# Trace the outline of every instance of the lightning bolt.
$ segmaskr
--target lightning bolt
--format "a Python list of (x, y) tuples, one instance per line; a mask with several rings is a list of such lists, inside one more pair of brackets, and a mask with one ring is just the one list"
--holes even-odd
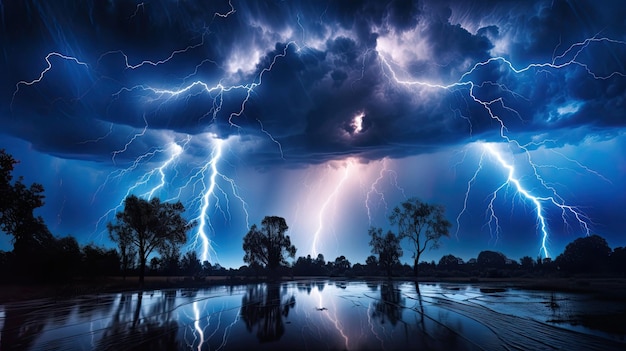
[(150, 199), (153, 197), (154, 193), (165, 186), (166, 182), (166, 177), (165, 170), (171, 164), (177, 160), (182, 153), (185, 147), (189, 142), (191, 140), (191, 136), (187, 136), (186, 142), (181, 146), (176, 143), (172, 143), (171, 146), (170, 158), (166, 160), (163, 164), (155, 169), (156, 170), (151, 172), (150, 177), (155, 171), (159, 174), (160, 178), (160, 182), (155, 186), (147, 193), (142, 196)]
[[(575, 217), (586, 235), (590, 235), (590, 229), (587, 223), (589, 219), (575, 207), (565, 204), (562, 198), (557, 194), (553, 188), (547, 188), (552, 192), (552, 196), (534, 196), (523, 186), (521, 181), (515, 174), (515, 167), (510, 163), (505, 160), (500, 151), (496, 149), (494, 145), (487, 143), (482, 145), (486, 152), (495, 158), (499, 165), (507, 171), (507, 180), (493, 192), (488, 208), (490, 213), (490, 223), (493, 219), (498, 227), (493, 204), (497, 193), (507, 185), (512, 185), (518, 193), (531, 202), (535, 208), (539, 229), (541, 233), (541, 251), (545, 257), (550, 257), (547, 246), (548, 235), (549, 237), (547, 222), (544, 216), (544, 208), (543, 204), (552, 204), (561, 210), (563, 219), (566, 223), (566, 216), (568, 212)], [(535, 172), (536, 179), (545, 184), (539, 175)]]
[(145, 4), (146, 3), (142, 2), (138, 4), (137, 3), (135, 10), (131, 16), (129, 16), (129, 19), (132, 19), (137, 16), (138, 13), (140, 9), (143, 11), (144, 11)]
[(113, 133), (113, 129), (114, 125), (115, 124), (111, 123), (109, 129), (109, 131), (104, 135), (96, 138), (96, 139), (87, 140), (77, 143), (80, 144), (97, 143), (103, 140), (109, 136)]
[(230, 10), (224, 14), (217, 12), (214, 14), (214, 18), (216, 15), (217, 17), (226, 18), (235, 13), (236, 11), (230, 0), (228, 2), (229, 7), (230, 5)]
[[(230, 85), (226, 85), (221, 82), (211, 85), (201, 80), (197, 80), (189, 84), (178, 89), (167, 89), (144, 86), (124, 87), (113, 95), (117, 97), (124, 93), (133, 91), (138, 89), (151, 92), (160, 97), (167, 97), (166, 100), (179, 97), (181, 96), (185, 98), (197, 94), (196, 88), (203, 91), (213, 98), (213, 108), (204, 115), (213, 115), (213, 121), (215, 121), (218, 113), (222, 110), (223, 101), (225, 93), (237, 91), (243, 91), (245, 95), (239, 106), (239, 110), (231, 112), (228, 116), (228, 123), (233, 127), (240, 129), (243, 128), (234, 122), (234, 119), (241, 116), (244, 112), (252, 94), (256, 88), (262, 84), (264, 75), (271, 71), (277, 63), (279, 59), (287, 56), (289, 48), (293, 46), (298, 50), (300, 49), (296, 43), (292, 41), (284, 45), (282, 52), (273, 57), (270, 64), (261, 70), (250, 83)], [(260, 126), (261, 132), (269, 137), (271, 141), (277, 145), (282, 158), (285, 159), (280, 142), (276, 139), (264, 128), (261, 120), (254, 118)], [(172, 58), (174, 54), (166, 59), (157, 62), (149, 61), (145, 61), (135, 65), (125, 64), (128, 69), (135, 69), (147, 64), (155, 66), (167, 62)], [(191, 46), (183, 50), (179, 51), (183, 52), (196, 46)], [(122, 53), (126, 60), (126, 55)], [(203, 45), (203, 42), (197, 45)]]
[(601, 179), (609, 184), (613, 185), (613, 182), (597, 171), (590, 168), (584, 165), (578, 161), (570, 158), (568, 157), (564, 154), (558, 151), (551, 149), (552, 152), (562, 157), (568, 161), (575, 164), (577, 166), (585, 171), (594, 175)]
[(222, 149), (223, 141), (218, 139), (215, 143), (215, 147), (210, 160), (202, 169), (204, 178), (205, 172), (209, 172), (209, 180), (207, 188), (205, 181), (203, 183), (205, 186), (202, 193), (201, 202), (202, 203), (199, 217), (199, 224), (196, 236), (196, 242), (199, 238), (201, 242), (201, 253), (202, 261), (209, 260), (211, 256), (210, 253), (215, 251), (212, 247), (209, 237), (206, 231), (208, 225), (212, 231), (213, 229), (210, 220), (207, 214), (210, 202), (210, 199), (214, 194), (216, 186), (216, 178), (219, 173), (217, 168), (217, 164), (222, 154)]
[[(178, 188), (177, 195), (166, 201), (177, 199), (184, 196), (184, 190), (191, 191), (193, 197), (191, 201), (191, 207), (198, 206), (197, 215), (193, 218), (198, 224), (197, 229), (188, 245), (193, 249), (198, 247), (202, 261), (217, 262), (217, 253), (210, 238), (215, 231), (210, 214), (216, 211), (221, 213), (226, 221), (231, 220), (229, 194), (238, 200), (241, 204), (246, 223), (246, 228), (249, 228), (249, 220), (248, 205), (240, 194), (234, 179), (230, 178), (220, 171), (218, 166), (223, 156), (223, 149), (230, 141), (220, 139), (209, 133), (207, 142), (212, 145), (212, 151), (208, 158), (202, 165), (193, 170), (185, 183)], [(162, 177), (162, 182), (151, 190), (152, 194), (165, 182)], [(161, 170), (168, 165), (164, 164), (156, 170)], [(209, 210), (212, 204), (214, 211)], [(226, 185), (230, 191), (226, 191)]]
[[(217, 253), (210, 239), (211, 234), (215, 232), (210, 216), (210, 206), (221, 212), (226, 220), (230, 220), (230, 203), (228, 199), (229, 193), (241, 202), (247, 228), (249, 227), (247, 204), (239, 193), (238, 188), (234, 180), (219, 171), (218, 164), (222, 157), (224, 145), (228, 142), (209, 134), (207, 142), (213, 147), (208, 160), (195, 170), (183, 185), (178, 188), (178, 195), (165, 201), (178, 200), (185, 190), (191, 188), (191, 193), (196, 194), (191, 202), (192, 206), (197, 203), (199, 207), (198, 214), (192, 219), (198, 222), (198, 228), (189, 244), (190, 248), (198, 248), (202, 261), (216, 262)], [(167, 149), (158, 149), (139, 156), (128, 168), (117, 172), (110, 178), (119, 178), (139, 167), (141, 163), (159, 153), (169, 151), (169, 157), (157, 166), (146, 172), (132, 185), (128, 187), (124, 196), (115, 207), (108, 210), (96, 223), (96, 231), (106, 219), (123, 207), (125, 197), (149, 185), (149, 189), (139, 196), (150, 199), (167, 184), (173, 181), (173, 178), (168, 178), (167, 170), (174, 167), (191, 140), (192, 136), (187, 136), (181, 143), (171, 143)], [(230, 191), (226, 191), (224, 186), (219, 183), (223, 181)], [(134, 135), (132, 141), (138, 137), (139, 133)], [(221, 199), (225, 199), (225, 205), (221, 204)], [(158, 180), (155, 185), (153, 180)], [(196, 190), (197, 186), (200, 190)]]
[(166, 183), (166, 177), (165, 170), (173, 164), (180, 157), (187, 145), (191, 141), (191, 136), (187, 136), (181, 147), (177, 142), (172, 142), (168, 147), (161, 149), (157, 149), (138, 156), (128, 168), (114, 171), (108, 175), (104, 182), (96, 191), (92, 198), (92, 203), (97, 196), (107, 185), (111, 180), (120, 179), (125, 175), (133, 171), (143, 162), (152, 158), (158, 153), (162, 153), (169, 150), (170, 155), (168, 159), (164, 161), (161, 165), (153, 168), (145, 173), (132, 185), (128, 187), (124, 196), (117, 205), (105, 212), (96, 222), (93, 234), (97, 232), (103, 222), (107, 220), (110, 216), (121, 209), (124, 204), (124, 199), (142, 187), (148, 185), (155, 174), (159, 174), (160, 178), (160, 182), (144, 193), (140, 197), (151, 199), (155, 192), (164, 187)]
[(59, 58), (65, 60), (74, 62), (79, 65), (89, 68), (88, 64), (74, 57), (66, 55), (56, 52), (51, 52), (46, 55), (45, 60), (47, 65), (40, 73), (39, 77), (31, 81), (20, 81), (16, 84), (16, 88), (13, 94), (10, 106), (12, 108), (16, 96), (19, 92), (21, 86), (31, 86), (35, 84), (40, 83), (44, 78), (47, 73), (52, 69), (53, 65), (50, 58)]
[(318, 226), (316, 230), (313, 235), (313, 239), (312, 248), (313, 257), (316, 257), (318, 254), (317, 244), (322, 231), (324, 229), (324, 225), (326, 210), (331, 201), (335, 201), (343, 185), (349, 177), (351, 166), (353, 165), (353, 161), (350, 159), (348, 159), (342, 177), (335, 187), (331, 194), (325, 200), (320, 208), (318, 215)]
[[(500, 83), (491, 81), (475, 82), (471, 77), (481, 69), (496, 64), (501, 72), (508, 70), (514, 74), (521, 74), (533, 70), (540, 72), (565, 69), (571, 66), (580, 67), (594, 79), (606, 80), (617, 76), (626, 77), (625, 73), (616, 71), (603, 74), (595, 72), (589, 65), (579, 60), (579, 56), (593, 43), (598, 44), (626, 45), (626, 42), (603, 37), (595, 36), (571, 45), (559, 55), (553, 54), (552, 62), (534, 63), (518, 68), (510, 61), (503, 57), (492, 57), (484, 61), (474, 64), (471, 68), (461, 75), (458, 81), (450, 83), (444, 83), (421, 80), (403, 79), (396, 71), (395, 64), (384, 56), (382, 52), (377, 51), (382, 73), (389, 81), (411, 89), (415, 88), (444, 90), (456, 93), (466, 89), (470, 101), (482, 106), (490, 118), (498, 124), (499, 138), (525, 153), (529, 164), (532, 169), (532, 175), (550, 195), (546, 196), (534, 196), (522, 183), (520, 179), (515, 173), (515, 167), (504, 159), (499, 151), (493, 146), (485, 144), (479, 163), (478, 168), (468, 182), (462, 209), (457, 217), (457, 239), (461, 216), (467, 211), (469, 193), (483, 167), (484, 152), (496, 160), (498, 165), (508, 173), (507, 180), (503, 183), (491, 194), (487, 208), (488, 224), (492, 233), (494, 229), (497, 238), (500, 232), (499, 220), (494, 209), (496, 197), (501, 190), (510, 186), (522, 197), (534, 205), (539, 229), (541, 233), (540, 252), (546, 257), (550, 257), (547, 245), (549, 236), (547, 221), (544, 214), (544, 206), (550, 204), (560, 209), (563, 221), (569, 227), (567, 217), (571, 215), (575, 218), (584, 234), (589, 236), (591, 220), (576, 207), (567, 204), (554, 187), (550, 186), (539, 174), (537, 165), (532, 161), (528, 147), (545, 145), (549, 140), (540, 143), (532, 142), (524, 145), (511, 136), (504, 120), (497, 110), (510, 113), (524, 122), (523, 118), (517, 111), (506, 104), (504, 95), (488, 100), (479, 98), (477, 90), (486, 87), (496, 87), (501, 92), (517, 98), (525, 98)], [(576, 161), (563, 156), (569, 161), (574, 163), (582, 169), (608, 181), (605, 177)], [(458, 111), (462, 118), (468, 122), (470, 135), (472, 134), (471, 120)], [(456, 116), (457, 111), (453, 109)]]
[(471, 190), (473, 184), (474, 184), (479, 173), (483, 167), (483, 159), (484, 153), (482, 153), (480, 159), (478, 167), (473, 175), (470, 179), (467, 184), (467, 190), (466, 190), (462, 209), (459, 213), (456, 219), (457, 227), (455, 235), (458, 240), (458, 233), (461, 226), (460, 223), (460, 219), (467, 209), (467, 204), (468, 200)]
[(387, 168), (387, 158), (382, 159), (382, 166), (378, 176), (371, 185), (369, 190), (366, 195), (365, 203), (369, 224), (372, 225), (372, 209), (369, 204), (376, 199), (378, 200), (378, 207), (381, 203), (385, 208), (385, 214), (388, 210), (388, 204), (385, 198), (384, 192), (379, 189), (381, 183), (385, 177), (387, 175), (391, 184), (406, 198), (405, 192), (403, 188), (399, 186), (397, 177), (399, 176), (396, 171)]
[(138, 138), (144, 136), (149, 126), (144, 113), (143, 118), (145, 124), (144, 127), (141, 132), (137, 133), (134, 134), (130, 139), (124, 146), (122, 149), (112, 152), (112, 156), (111, 160), (115, 166), (115, 159), (117, 155), (123, 153), (127, 151), (129, 146)]

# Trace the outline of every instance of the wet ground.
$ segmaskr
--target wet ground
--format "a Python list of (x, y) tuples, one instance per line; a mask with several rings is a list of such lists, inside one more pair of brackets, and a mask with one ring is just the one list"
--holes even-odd
[(513, 350), (626, 350), (626, 337), (624, 329), (625, 303), (612, 300), (599, 300), (588, 294), (560, 293), (507, 288), (474, 284), (416, 284), (412, 282), (348, 282), (319, 280), (314, 281), (215, 287), (196, 290), (179, 289), (92, 295), (69, 300), (42, 299), (0, 305), (0, 350), (124, 350), (143, 349), (238, 350), (242, 349), (291, 350)]

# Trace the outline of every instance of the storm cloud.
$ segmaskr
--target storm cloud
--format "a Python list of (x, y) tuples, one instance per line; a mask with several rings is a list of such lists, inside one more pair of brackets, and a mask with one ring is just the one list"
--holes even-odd
[[(56, 2), (52, 4), (24, 1), (3, 4), (2, 119), (5, 133), (31, 142), (37, 148), (61, 157), (108, 160), (113, 152), (123, 149), (133, 135), (146, 131), (116, 157), (129, 160), (163, 144), (164, 139), (211, 132), (223, 138), (236, 134), (261, 139), (249, 156), (250, 162), (318, 163), (351, 154), (370, 159), (414, 155), (477, 140), (501, 141), (499, 119), (506, 125), (506, 136), (526, 144), (537, 134), (557, 145), (575, 144), (590, 136), (611, 133), (611, 128), (624, 126), (625, 56), (623, 9), (619, 6), (593, 6), (585, 2), (461, 2), (361, 1), (339, 2), (204, 2)], [(352, 119), (363, 113), (363, 128), (356, 133)], [(433, 86), (400, 84), (397, 80), (439, 85)]]

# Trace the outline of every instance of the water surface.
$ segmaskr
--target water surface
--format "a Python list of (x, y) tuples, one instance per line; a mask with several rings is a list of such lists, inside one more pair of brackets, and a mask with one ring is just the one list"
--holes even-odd
[(576, 316), (617, 310), (625, 308), (610, 301), (596, 301), (589, 295), (494, 288), (480, 285), (416, 284), (412, 282), (352, 282), (320, 280), (312, 281), (215, 287), (191, 290), (186, 289), (102, 294), (61, 301), (46, 299), (0, 305), (0, 349), (39, 350), (124, 350), (141, 349), (238, 350), (243, 349), (276, 350), (394, 350), (415, 349), (438, 350), (506, 350), (511, 349), (626, 350), (625, 335), (589, 328), (579, 323), (571, 323)]

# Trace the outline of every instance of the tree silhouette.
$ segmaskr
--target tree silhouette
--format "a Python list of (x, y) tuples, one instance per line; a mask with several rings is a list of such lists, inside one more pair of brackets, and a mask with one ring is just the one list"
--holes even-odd
[(626, 248), (622, 247), (616, 247), (613, 251), (609, 259), (609, 261), (611, 268), (614, 272), (619, 274), (623, 276), (626, 272)]
[(453, 270), (458, 268), (459, 267), (459, 263), (461, 259), (453, 255), (450, 254), (442, 256), (438, 263), (438, 267), (444, 269), (449, 270)]
[(121, 266), (123, 280), (125, 280), (127, 274), (130, 269), (134, 267), (135, 262), (137, 254), (137, 249), (133, 245), (131, 240), (131, 236), (119, 236), (118, 246), (120, 250)]
[(319, 267), (324, 267), (326, 262), (325, 263), (325, 258), (323, 254), (319, 253), (318, 253), (317, 257), (315, 260), (314, 264), (318, 266)]
[(493, 268), (500, 269), (505, 267), (506, 261), (506, 257), (503, 253), (492, 251), (486, 250), (480, 252), (477, 258), (477, 264), (482, 268)]
[(175, 245), (169, 245), (162, 250), (161, 249), (160, 271), (162, 274), (171, 275), (178, 275), (181, 267), (180, 257), (181, 255), (179, 246)]
[(111, 240), (119, 244), (121, 243), (130, 244), (136, 247), (139, 255), (139, 281), (143, 286), (146, 262), (150, 254), (156, 250), (161, 253), (169, 249), (178, 247), (186, 242), (186, 232), (196, 224), (190, 223), (181, 216), (184, 211), (184, 207), (181, 202), (171, 203), (162, 203), (157, 197), (149, 201), (130, 195), (125, 200), (124, 210), (116, 214), (116, 224), (108, 223), (108, 228)]
[(82, 248), (84, 260), (83, 264), (84, 274), (89, 277), (119, 274), (120, 262), (118, 253), (113, 249), (106, 249), (102, 247), (99, 247), (93, 244), (89, 244)]
[(382, 236), (382, 228), (377, 228), (371, 227), (369, 230), (369, 234), (371, 238), (369, 245), (372, 247), (371, 252), (379, 255), (378, 262), (387, 271), (387, 275), (391, 277), (393, 266), (399, 263), (399, 259), (403, 254), (402, 248), (400, 246), (400, 238), (395, 235), (389, 230), (386, 235)]
[[(34, 215), (34, 210), (44, 205), (43, 185), (34, 183), (27, 187), (21, 177), (14, 181), (12, 173), (15, 165), (19, 162), (4, 150), (0, 148), (0, 230), (12, 236), (13, 250), (18, 268), (28, 271), (28, 267), (44, 264), (47, 249), (54, 245), (54, 238), (44, 223), (42, 218)], [(33, 258), (40, 261), (33, 263)]]
[(202, 270), (202, 265), (197, 255), (196, 251), (188, 251), (182, 258), (180, 264), (183, 272), (188, 275), (194, 275), (199, 274)]
[(13, 181), (13, 169), (19, 162), (10, 155), (0, 148), (0, 231), (12, 236), (13, 252), (11, 256), (12, 268), (10, 274), (19, 279), (35, 278), (48, 280), (54, 278), (53, 265), (57, 259), (58, 247), (57, 243), (40, 216), (35, 216), (34, 210), (44, 205), (43, 185), (34, 183), (29, 186), (25, 185), (22, 176)]
[(530, 271), (533, 269), (534, 265), (534, 260), (529, 256), (525, 256), (520, 259), (520, 264), (524, 270), (529, 271)]
[(337, 257), (334, 261), (335, 262), (328, 262), (329, 266), (330, 264), (331, 270), (330, 268), (331, 275), (344, 275), (351, 267), (352, 266), (348, 259), (343, 255)]
[(287, 264), (284, 254), (286, 253), (289, 257), (295, 257), (296, 247), (291, 244), (290, 236), (284, 234), (288, 229), (285, 219), (277, 216), (267, 216), (262, 220), (260, 230), (255, 223), (243, 239), (244, 261), (249, 264), (258, 264), (267, 267), (272, 273), (280, 264)]
[(414, 249), (414, 275), (418, 276), (418, 265), (420, 257), (427, 248), (434, 249), (438, 248), (440, 239), (444, 236), (449, 236), (449, 229), (452, 225), (444, 216), (444, 207), (439, 205), (430, 205), (415, 198), (411, 198), (395, 208), (389, 218), (392, 225), (398, 225), (398, 233), (400, 239), (406, 238), (411, 242)]
[(81, 267), (82, 255), (80, 247), (78, 243), (74, 237), (68, 236), (56, 240), (54, 249), (55, 253), (55, 258), (49, 268), (54, 272), (55, 279), (65, 280), (69, 279), (81, 272), (79, 272), (79, 268)]
[(579, 238), (567, 245), (563, 253), (557, 257), (556, 262), (557, 266), (566, 271), (573, 272), (596, 272), (607, 268), (612, 250), (608, 245), (605, 239), (597, 235)]
[(372, 273), (376, 271), (378, 266), (378, 261), (376, 257), (377, 256), (371, 255), (367, 257), (365, 262), (366, 264), (367, 269), (369, 273)]

